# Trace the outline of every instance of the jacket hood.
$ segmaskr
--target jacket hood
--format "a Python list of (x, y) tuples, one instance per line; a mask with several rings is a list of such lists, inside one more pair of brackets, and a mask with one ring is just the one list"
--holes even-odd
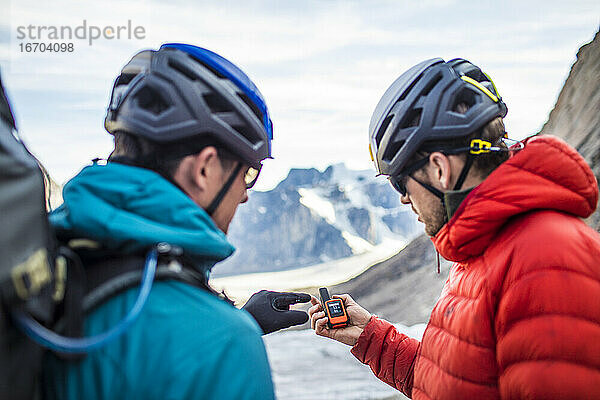
[(156, 243), (165, 242), (182, 247), (203, 272), (210, 270), (215, 263), (224, 259), (233, 253), (234, 248), (227, 240), (225, 235), (214, 223), (207, 213), (178, 188), (154, 172), (146, 169), (115, 163), (104, 165), (95, 164), (87, 167), (65, 185), (63, 192), (64, 204), (50, 214), (50, 221), (60, 236), (72, 238), (88, 238), (101, 243), (106, 249), (126, 253), (134, 253), (145, 250)]
[(598, 199), (598, 184), (590, 168), (577, 151), (560, 139), (550, 136), (535, 136), (526, 140), (524, 149), (515, 154), (495, 170), (465, 198), (452, 218), (432, 239), (437, 250), (444, 258), (459, 263), (482, 253), (510, 218), (535, 210), (554, 210), (585, 218), (591, 215), (595, 209)]

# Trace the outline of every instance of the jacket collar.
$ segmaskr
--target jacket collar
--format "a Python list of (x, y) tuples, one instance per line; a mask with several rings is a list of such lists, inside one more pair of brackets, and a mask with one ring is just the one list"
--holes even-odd
[(105, 165), (94, 164), (83, 169), (79, 174), (66, 184), (63, 190), (64, 204), (50, 214), (50, 220), (59, 235), (74, 238), (88, 238), (101, 243), (106, 249), (126, 253), (140, 252), (159, 242), (165, 242), (182, 247), (184, 251), (203, 271), (210, 270), (215, 263), (224, 259), (233, 253), (234, 247), (228, 242), (224, 233), (218, 229), (210, 217), (183, 192), (156, 173), (146, 169), (115, 163)]
[(550, 136), (535, 136), (526, 140), (525, 148), (514, 155), (495, 170), (463, 200), (451, 219), (432, 239), (437, 250), (445, 258), (452, 261), (462, 262), (483, 252), (510, 218), (538, 209), (549, 209), (568, 213), (584, 218), (592, 214), (598, 201), (598, 186), (594, 175), (584, 159), (571, 147), (560, 139)]

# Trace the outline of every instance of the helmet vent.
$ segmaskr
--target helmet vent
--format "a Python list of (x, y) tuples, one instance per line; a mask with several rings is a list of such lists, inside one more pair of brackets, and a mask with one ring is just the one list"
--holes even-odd
[(249, 107), (259, 120), (262, 124), (263, 119), (263, 115), (254, 102), (252, 102), (248, 96), (244, 93), (240, 93), (238, 92), (237, 94), (240, 99)]
[(378, 147), (381, 142), (383, 136), (389, 125), (394, 117), (394, 116), (395, 115), (391, 114), (386, 117), (376, 135), (376, 143)]
[(436, 85), (440, 82), (442, 78), (442, 74), (440, 73), (438, 73), (429, 83), (421, 94), (421, 96), (427, 96)]
[(221, 96), (215, 93), (205, 93), (203, 97), (207, 105), (210, 109), (212, 113), (232, 112), (233, 110), (230, 104)]
[(383, 158), (386, 161), (390, 162), (393, 158), (398, 152), (404, 143), (404, 141), (400, 141), (398, 142), (393, 142), (389, 144), (385, 151)]
[(183, 75), (189, 79), (193, 81), (197, 80), (197, 75), (193, 72), (186, 66), (175, 60), (171, 59), (169, 59), (168, 64), (169, 66)]
[(253, 134), (251, 129), (244, 125), (236, 125), (231, 127), (233, 128), (233, 129), (239, 133), (240, 133), (242, 137), (243, 137), (251, 143), (254, 144), (258, 141), (257, 140), (256, 135)]
[[(473, 107), (477, 102), (477, 98), (478, 94), (475, 93), (472, 89), (465, 87), (457, 94), (453, 103), (452, 107), (452, 111), (463, 113), (465, 113), (464, 107), (465, 105), (467, 110)], [(463, 104), (460, 107), (463, 110), (459, 110), (459, 106), (459, 105)]]
[(138, 103), (140, 108), (144, 109), (156, 115), (157, 115), (168, 109), (169, 105), (164, 99), (159, 92), (149, 86), (145, 86), (137, 92), (135, 97)]
[(415, 108), (411, 110), (410, 111), (405, 118), (401, 126), (401, 129), (403, 129), (411, 127), (419, 126), (421, 119), (422, 112), (422, 108)]
[(412, 82), (410, 84), (397, 100), (398, 102), (404, 100), (414, 87), (420, 80), (422, 76), (420, 76), (417, 78)]
[(118, 78), (116, 84), (115, 82), (115, 87), (118, 86), (122, 85), (126, 85), (130, 83), (133, 78), (138, 74), (134, 73), (130, 73), (132, 74), (126, 73), (121, 73)]
[(200, 59), (193, 55), (188, 53), (188, 56), (193, 60), (201, 65), (219, 78), (222, 79), (228, 79), (228, 78), (214, 68), (204, 62)]
[(208, 70), (219, 78), (222, 79), (228, 79), (228, 78), (218, 71), (209, 65), (197, 59), (195, 59), (195, 60)]

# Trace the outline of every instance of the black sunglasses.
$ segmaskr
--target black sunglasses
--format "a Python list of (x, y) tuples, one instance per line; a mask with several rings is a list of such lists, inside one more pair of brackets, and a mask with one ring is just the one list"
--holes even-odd
[(423, 167), (429, 162), (429, 156), (427, 156), (406, 167), (400, 174), (396, 175), (392, 175), (388, 177), (389, 180), (394, 189), (399, 192), (402, 196), (406, 196), (407, 192), (406, 186), (407, 180), (409, 176)]

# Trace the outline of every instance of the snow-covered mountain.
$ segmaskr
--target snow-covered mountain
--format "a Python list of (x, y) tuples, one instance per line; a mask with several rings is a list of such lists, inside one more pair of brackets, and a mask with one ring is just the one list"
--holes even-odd
[(328, 167), (323, 173), (315, 169), (292, 169), (286, 178), (275, 189), (265, 192), (254, 191), (249, 193), (249, 201), (239, 207), (229, 231), (229, 239), (238, 249), (230, 259), (214, 267), (213, 274), (217, 276), (254, 272), (285, 270), (347, 257), (369, 251), (386, 238), (406, 243), (420, 232), (416, 218), (408, 207), (402, 207), (399, 196), (385, 179), (375, 179), (373, 171), (356, 171), (347, 169), (342, 163)]

